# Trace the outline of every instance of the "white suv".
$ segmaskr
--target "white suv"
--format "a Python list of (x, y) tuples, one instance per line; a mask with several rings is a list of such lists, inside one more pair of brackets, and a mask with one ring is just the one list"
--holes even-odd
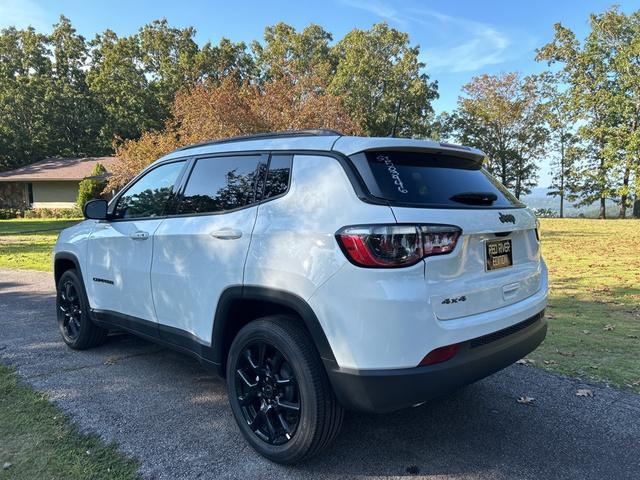
[(244, 437), (259, 453), (277, 462), (290, 463), (304, 459), (326, 447), (340, 430), (344, 409), (384, 412), (415, 405), (486, 376), (513, 363), (537, 347), (546, 334), (547, 269), (541, 257), (536, 217), (481, 167), (485, 156), (476, 149), (441, 143), (405, 139), (348, 137), (332, 131), (316, 130), (257, 135), (184, 147), (154, 162), (110, 201), (93, 200), (84, 207), (87, 220), (62, 232), (55, 247), (54, 265), (59, 328), (66, 343), (77, 350), (100, 344), (109, 329), (125, 330), (194, 356), (226, 378), (231, 407)]

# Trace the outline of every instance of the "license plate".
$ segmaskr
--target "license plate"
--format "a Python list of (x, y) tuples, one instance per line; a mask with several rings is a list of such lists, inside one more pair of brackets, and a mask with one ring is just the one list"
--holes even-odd
[(512, 239), (505, 239), (507, 240), (487, 241), (486, 244), (486, 270), (494, 270), (511, 266), (513, 265), (512, 250)]

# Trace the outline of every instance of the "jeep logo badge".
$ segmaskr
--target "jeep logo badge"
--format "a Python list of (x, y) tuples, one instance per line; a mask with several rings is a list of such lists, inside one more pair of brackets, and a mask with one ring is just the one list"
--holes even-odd
[(507, 214), (499, 213), (499, 219), (501, 223), (511, 223), (515, 224), (516, 222), (514, 215), (510, 214)]

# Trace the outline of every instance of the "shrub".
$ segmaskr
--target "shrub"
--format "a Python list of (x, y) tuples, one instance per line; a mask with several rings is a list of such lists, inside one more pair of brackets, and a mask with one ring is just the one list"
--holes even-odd
[[(102, 192), (105, 188), (107, 183), (106, 180), (90, 179), (88, 178), (81, 181), (79, 184), (77, 203), (78, 207), (82, 209), (87, 201), (102, 198)], [(103, 165), (97, 163), (91, 173), (91, 176), (96, 176), (103, 175), (107, 172)]]
[(8, 219), (19, 218), (23, 216), (24, 214), (24, 210), (20, 208), (0, 208), (0, 220), (4, 220)]
[(42, 209), (29, 209), (24, 212), (24, 218), (40, 218), (47, 219), (45, 218), (60, 219), (71, 219), (82, 218), (83, 214), (81, 209), (77, 206), (73, 208), (55, 209), (40, 208)]

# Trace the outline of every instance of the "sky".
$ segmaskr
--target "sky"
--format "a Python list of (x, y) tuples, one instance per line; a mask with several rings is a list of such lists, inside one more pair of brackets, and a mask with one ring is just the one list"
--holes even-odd
[[(202, 44), (209, 40), (215, 43), (222, 37), (248, 42), (262, 38), (265, 27), (282, 21), (300, 29), (311, 23), (322, 25), (337, 41), (353, 28), (365, 29), (378, 22), (385, 21), (395, 28), (409, 33), (411, 43), (420, 47), (421, 60), (426, 64), (425, 73), (438, 82), (440, 98), (433, 103), (436, 112), (454, 110), (462, 86), (477, 75), (517, 71), (526, 74), (542, 72), (547, 64), (535, 62), (535, 50), (553, 38), (553, 24), (559, 22), (572, 29), (580, 39), (587, 35), (589, 14), (603, 11), (615, 3), (626, 13), (640, 9), (640, 0), (613, 1), (591, 0), (484, 0), (406, 0), (402, 1), (380, 0), (326, 0), (322, 2), (246, 0), (227, 1), (203, 0), (112, 0), (108, 1), (96, 0), (0, 0), (0, 27), (14, 25), (20, 27), (31, 25), (41, 31), (49, 31), (61, 13), (70, 18), (79, 33), (89, 38), (109, 27), (121, 36), (135, 33), (139, 27), (155, 19), (166, 18), (173, 27), (194, 26), (197, 31), (196, 40)], [(540, 185), (548, 185), (548, 168), (545, 164), (541, 173)]]

